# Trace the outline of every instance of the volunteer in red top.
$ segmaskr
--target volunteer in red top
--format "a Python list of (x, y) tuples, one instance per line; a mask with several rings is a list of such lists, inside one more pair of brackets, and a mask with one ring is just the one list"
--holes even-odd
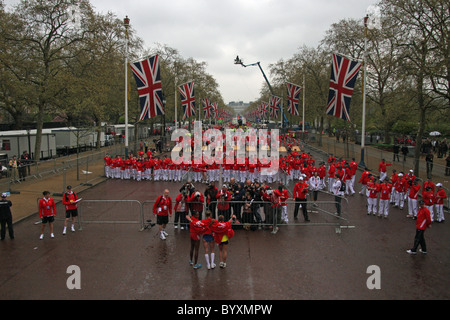
[(442, 184), (437, 182), (436, 187), (437, 189), (435, 197), (436, 217), (436, 221), (439, 222), (444, 222), (445, 220), (444, 216), (443, 205), (446, 198), (447, 200), (447, 196), (444, 189), (442, 188)]
[(387, 166), (389, 166), (393, 164), (391, 163), (386, 163), (385, 159), (381, 159), (383, 160), (380, 162), (378, 170), (379, 170), (380, 176), (380, 182), (383, 182), (384, 180), (387, 176)]
[(64, 236), (66, 234), (67, 224), (70, 218), (72, 219), (71, 230), (73, 233), (75, 230), (74, 225), (75, 221), (75, 217), (79, 216), (78, 215), (77, 206), (78, 201), (80, 200), (75, 192), (72, 191), (72, 187), (68, 184), (67, 189), (67, 190), (63, 197), (62, 201), (65, 206), (66, 213), (65, 218), (63, 233)]
[(410, 254), (417, 254), (417, 249), (420, 244), (421, 247), (421, 252), (425, 254), (427, 253), (426, 242), (425, 243), (424, 233), (427, 228), (431, 226), (431, 219), (429, 210), (425, 207), (425, 203), (422, 199), (419, 202), (419, 209), (417, 214), (416, 227), (416, 231), (413, 248), (406, 251)]
[(44, 230), (47, 223), (49, 224), (50, 231), (51, 235), (51, 238), (54, 238), (53, 227), (54, 218), (56, 215), (56, 206), (54, 200), (50, 197), (50, 193), (49, 191), (45, 191), (43, 192), (44, 198), (40, 199), (39, 202), (39, 215), (41, 219), (41, 232), (40, 239), (42, 240), (44, 237)]
[[(302, 208), (303, 214), (305, 221), (309, 221), (307, 209), (306, 204), (306, 199), (308, 192), (308, 183), (304, 182), (302, 177), (300, 177), (299, 181), (294, 187), (293, 193), (293, 197), (295, 201), (294, 214), (294, 219), (297, 219), (298, 211), (300, 205)], [(334, 173), (333, 175), (333, 180), (334, 178)]]
[(169, 219), (169, 213), (172, 217), (172, 201), (169, 195), (169, 190), (165, 188), (163, 195), (157, 198), (153, 207), (153, 212), (157, 217), (156, 223), (158, 224), (160, 233), (160, 239), (165, 240), (168, 235), (165, 229), (168, 223)]
[(416, 217), (418, 208), (417, 207), (417, 201), (419, 193), (421, 186), (418, 184), (416, 179), (409, 181), (408, 206), (408, 213), (407, 217)]

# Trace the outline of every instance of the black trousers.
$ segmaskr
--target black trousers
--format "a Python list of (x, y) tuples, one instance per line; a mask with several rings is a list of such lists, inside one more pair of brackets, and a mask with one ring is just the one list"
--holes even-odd
[(295, 218), (297, 218), (298, 214), (298, 210), (300, 205), (302, 206), (302, 210), (305, 221), (309, 221), (307, 209), (307, 201), (305, 197), (305, 199), (295, 198), (294, 217)]
[(1, 240), (4, 240), (6, 235), (6, 224), (8, 227), (9, 237), (12, 239), (14, 239), (14, 235), (12, 219), (12, 215), (10, 215), (7, 217), (1, 218), (0, 222), (1, 228), (0, 234), (1, 238)]
[(341, 202), (342, 198), (339, 196), (335, 196), (335, 204), (337, 212), (337, 215), (341, 216)]
[(416, 252), (419, 245), (421, 246), (422, 251), (426, 252), (427, 251), (426, 246), (424, 235), (425, 230), (417, 229), (416, 228), (416, 232), (414, 240), (414, 245), (412, 249), (411, 250), (412, 252)]

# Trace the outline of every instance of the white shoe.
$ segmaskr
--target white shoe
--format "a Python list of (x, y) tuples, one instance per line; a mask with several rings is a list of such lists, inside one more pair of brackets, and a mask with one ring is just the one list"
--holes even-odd
[(75, 232), (75, 229), (73, 224), (71, 227), (71, 231), (74, 232)]
[(65, 235), (66, 233), (66, 227), (64, 227), (62, 234)]
[(165, 235), (163, 236), (168, 236), (168, 233), (164, 230), (161, 232)]
[(54, 238), (54, 234), (52, 232), (50, 236), (52, 238)]
[(162, 240), (166, 240), (166, 238), (163, 232), (161, 232), (160, 235), (160, 239)]
[(42, 240), (44, 238), (44, 234), (41, 234), (40, 236), (40, 240)]

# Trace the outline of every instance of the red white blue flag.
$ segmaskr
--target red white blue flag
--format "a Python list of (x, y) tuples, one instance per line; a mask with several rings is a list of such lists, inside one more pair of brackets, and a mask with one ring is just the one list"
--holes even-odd
[(326, 113), (350, 122), (349, 109), (354, 87), (358, 73), (361, 67), (361, 63), (358, 61), (354, 61), (339, 55), (333, 54), (332, 60), (329, 94)]
[(268, 106), (267, 102), (261, 102), (260, 109), (260, 113), (262, 118), (265, 119), (266, 117), (267, 112), (268, 114)]
[(288, 112), (294, 115), (299, 115), (299, 98), (301, 90), (301, 87), (291, 83), (287, 82), (286, 81), (288, 94), (287, 96), (288, 102), (288, 107), (287, 105)]
[(218, 119), (219, 115), (219, 110), (217, 101), (216, 103), (215, 101), (212, 105), (212, 113), (214, 118), (217, 119)]
[(194, 82), (192, 81), (187, 83), (183, 84), (178, 87), (178, 91), (180, 92), (180, 97), (182, 106), (184, 111), (183, 120), (192, 116), (195, 116), (195, 101), (194, 86)]
[(277, 118), (278, 116), (278, 112), (281, 108), (281, 98), (276, 96), (272, 95), (269, 102), (270, 112), (270, 114), (272, 118)]
[(155, 117), (158, 115), (163, 115), (164, 111), (163, 96), (159, 62), (159, 56), (156, 55), (139, 62), (131, 63), (130, 66), (135, 78), (137, 86), (141, 109), (141, 113), (139, 119), (140, 121), (146, 119)]
[(214, 108), (212, 104), (210, 103), (209, 99), (205, 98), (202, 100), (204, 115), (205, 119), (210, 118), (211, 118), (213, 109)]

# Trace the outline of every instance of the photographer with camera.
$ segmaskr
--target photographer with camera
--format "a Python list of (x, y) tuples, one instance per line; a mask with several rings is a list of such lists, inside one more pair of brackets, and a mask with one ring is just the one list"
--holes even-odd
[(183, 230), (188, 227), (188, 222), (186, 218), (187, 213), (188, 209), (187, 196), (186, 191), (183, 190), (176, 198), (175, 201), (176, 201), (174, 211), (175, 211), (174, 224), (174, 228), (176, 229), (178, 228), (178, 224), (180, 221), (180, 229)]
[(225, 220), (229, 220), (231, 215), (229, 201), (231, 201), (231, 194), (227, 187), (228, 186), (224, 184), (217, 194), (216, 197), (218, 204), (217, 202), (218, 215), (223, 215), (225, 219)]
[(190, 207), (192, 212), (198, 212), (199, 214), (199, 220), (203, 219), (202, 218), (203, 209), (205, 200), (204, 196), (201, 192), (197, 191), (195, 191), (188, 199), (187, 201), (190, 203)]
[(217, 207), (216, 197), (218, 190), (214, 183), (210, 182), (207, 187), (207, 188), (204, 193), (204, 194), (206, 201), (206, 205), (207, 209), (211, 211), (211, 216), (214, 220), (216, 216), (216, 205)]
[(266, 214), (265, 223), (270, 224), (269, 229), (273, 229), (273, 225), (275, 225), (277, 232), (279, 229), (278, 225), (281, 223), (281, 207), (282, 209), (281, 197), (282, 195), (280, 191), (271, 189), (270, 187), (267, 187), (263, 195), (263, 199), (271, 203), (271, 207)]

